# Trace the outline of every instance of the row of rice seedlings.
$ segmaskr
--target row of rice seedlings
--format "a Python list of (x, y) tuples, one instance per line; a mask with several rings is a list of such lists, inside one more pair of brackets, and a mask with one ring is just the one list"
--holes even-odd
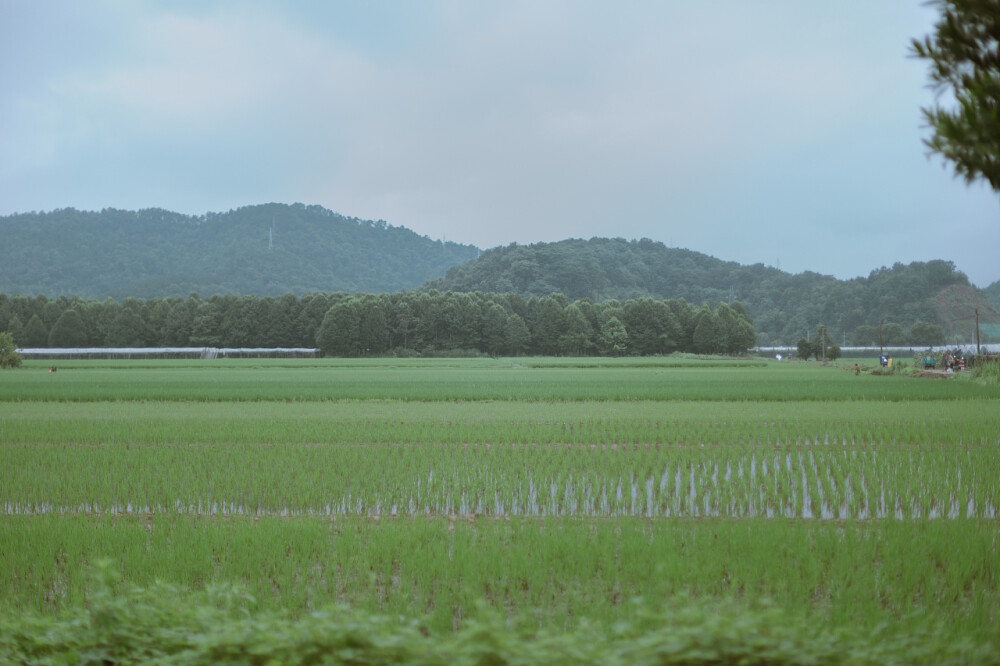
[(832, 626), (887, 623), (904, 632), (920, 613), (952, 628), (957, 636), (997, 637), (994, 618), (1000, 607), (995, 523), (984, 521), (883, 521), (845, 524), (793, 521), (530, 520), (364, 519), (213, 519), (168, 515), (149, 518), (75, 517), (7, 517), (0, 525), (0, 584), (7, 607), (56, 610), (86, 602), (88, 571), (100, 558), (115, 558), (125, 581), (143, 586), (159, 579), (195, 589), (218, 582), (243, 585), (262, 607), (307, 612), (329, 603), (344, 603), (366, 612), (419, 619), (435, 630), (451, 630), (477, 614), (481, 603), (536, 626), (566, 628), (582, 620), (612, 622), (638, 610), (629, 600), (640, 596), (653, 607), (681, 595), (730, 599), (753, 604), (766, 598)]
[(872, 403), (825, 403), (822, 411), (806, 403), (725, 404), (713, 403), (598, 402), (574, 403), (433, 403), (418, 405), (409, 402), (287, 403), (99, 403), (11, 403), (0, 414), (0, 444), (23, 443), (397, 443), (401, 442), (443, 444), (487, 443), (656, 444), (760, 443), (769, 444), (841, 443), (916, 444), (969, 444), (1000, 441), (1000, 413), (993, 400), (956, 402), (943, 414), (919, 402), (900, 403), (887, 413)]
[(76, 401), (162, 400), (166, 401), (371, 400), (462, 401), (466, 400), (531, 401), (601, 400), (814, 401), (864, 400), (868, 401), (997, 399), (1000, 387), (981, 386), (972, 382), (931, 382), (892, 377), (857, 376), (828, 369), (776, 364), (751, 368), (700, 367), (659, 369), (652, 367), (524, 368), (499, 360), (489, 364), (455, 361), (446, 366), (414, 367), (391, 363), (349, 367), (326, 366), (321, 363), (297, 367), (225, 365), (179, 366), (139, 364), (105, 367), (98, 365), (76, 366), (50, 376), (45, 370), (48, 363), (34, 363), (0, 384), (0, 402), (35, 401), (59, 402)]
[(922, 445), (882, 446), (831, 444), (765, 446), (743, 443), (701, 446), (489, 445), (107, 445), (95, 446), (9, 445), (0, 449), (0, 510), (4, 513), (189, 513), (203, 515), (406, 515), (477, 514), (491, 516), (628, 516), (654, 518), (797, 518), (830, 520), (995, 518), (1000, 500), (1000, 449), (997, 445), (957, 446)]

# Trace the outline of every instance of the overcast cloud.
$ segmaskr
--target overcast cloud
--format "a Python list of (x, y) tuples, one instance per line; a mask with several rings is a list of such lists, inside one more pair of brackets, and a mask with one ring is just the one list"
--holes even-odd
[(939, 158), (926, 158), (920, 106), (933, 102), (923, 63), (907, 57), (909, 39), (929, 33), (936, 15), (920, 1), (713, 0), (709, 2), (457, 1), (102, 1), (0, 0), (0, 214), (71, 207), (83, 209), (160, 207), (194, 215), (265, 202), (318, 204), (349, 216), (385, 220), (425, 235), (480, 246), (597, 237), (649, 238), (747, 264), (762, 262), (793, 273), (810, 270), (847, 279), (898, 262), (950, 259), (980, 287), (1000, 279), (1000, 198), (986, 187), (957, 182)]

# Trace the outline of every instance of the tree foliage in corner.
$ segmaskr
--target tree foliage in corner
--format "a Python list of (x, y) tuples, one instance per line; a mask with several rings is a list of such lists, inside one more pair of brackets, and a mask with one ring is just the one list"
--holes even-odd
[(1000, 0), (934, 0), (942, 12), (932, 35), (912, 42), (912, 54), (930, 62), (929, 80), (939, 96), (949, 91), (957, 102), (953, 108), (945, 108), (939, 104), (922, 110), (933, 132), (933, 137), (924, 141), (928, 147), (953, 163), (956, 174), (970, 183), (981, 178), (987, 181), (995, 191), (1000, 192)]

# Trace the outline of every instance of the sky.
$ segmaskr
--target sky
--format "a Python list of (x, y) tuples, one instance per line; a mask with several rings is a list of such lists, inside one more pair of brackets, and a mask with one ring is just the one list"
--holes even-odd
[(596, 237), (647, 238), (745, 264), (763, 263), (793, 273), (812, 271), (848, 280), (896, 262), (951, 260), (980, 288), (1000, 279), (1000, 196), (982, 184), (965, 185), (939, 157), (927, 155), (922, 108), (935, 103), (924, 62), (908, 56), (910, 40), (930, 33), (937, 14), (921, 0), (750, 0), (597, 2), (586, 0), (357, 0), (0, 0), (0, 215), (72, 207), (83, 210), (161, 208), (194, 215), (268, 202), (317, 204), (347, 216), (385, 221), (433, 238), (487, 247)]

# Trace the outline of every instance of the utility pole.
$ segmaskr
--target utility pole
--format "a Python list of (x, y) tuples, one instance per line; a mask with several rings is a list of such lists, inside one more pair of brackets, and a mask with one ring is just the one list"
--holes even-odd
[(884, 350), (882, 334), (882, 323), (880, 320), (879, 328), (879, 332), (880, 352), (880, 356), (884, 354)]
[[(979, 321), (979, 317), (978, 308), (975, 308), (976, 332), (977, 357), (980, 356), (980, 338)], [(977, 360), (978, 363), (978, 357)]]

